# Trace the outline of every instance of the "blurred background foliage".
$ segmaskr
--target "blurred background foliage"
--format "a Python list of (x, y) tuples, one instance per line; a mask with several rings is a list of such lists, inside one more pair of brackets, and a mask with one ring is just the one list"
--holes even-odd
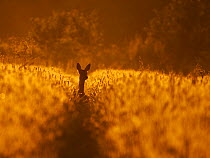
[(170, 0), (161, 7), (154, 11), (154, 15), (145, 26), (143, 31), (140, 31), (133, 36), (125, 39), (118, 43), (106, 43), (104, 36), (105, 28), (103, 25), (102, 19), (96, 10), (88, 11), (84, 11), (77, 9), (73, 9), (69, 11), (59, 11), (53, 12), (50, 16), (42, 17), (35, 17), (31, 18), (32, 28), (24, 37), (12, 37), (5, 39), (1, 39), (0, 46), (0, 50), (1, 58), (4, 62), (10, 60), (6, 58), (12, 54), (16, 54), (16, 61), (24, 55), (24, 62), (28, 64), (26, 56), (31, 60), (37, 58), (44, 61), (47, 66), (50, 65), (62, 66), (66, 70), (74, 65), (75, 61), (86, 63), (91, 62), (95, 67), (108, 68), (136, 69), (147, 68), (159, 70), (167, 72), (171, 71), (180, 72), (186, 74), (192, 71), (198, 64), (203, 69), (208, 71), (210, 67), (210, 2), (207, 0)]
[[(154, 62), (160, 69), (168, 67), (173, 70), (187, 72), (191, 70), (194, 65), (198, 64), (202, 65), (204, 69), (209, 69), (210, 53), (210, 2), (207, 0), (184, 0), (186, 1), (178, 0), (173, 0), (161, 10), (156, 12), (156, 16), (151, 20), (149, 25), (145, 30), (147, 35), (146, 42), (147, 49), (152, 48), (154, 49), (150, 50), (146, 50), (145, 54), (146, 53), (154, 59)], [(149, 63), (151, 61), (146, 61)]]
[(70, 59), (76, 59), (82, 57), (87, 56), (91, 54), (93, 55), (102, 44), (103, 40), (102, 33), (98, 28), (99, 27), (97, 14), (93, 11), (89, 13), (84, 13), (77, 10), (72, 10), (70, 11), (58, 12), (54, 12), (50, 17), (44, 18), (32, 18), (33, 27), (31, 33), (32, 37), (39, 46), (44, 52), (45, 54), (51, 58), (56, 59), (55, 62), (60, 60), (66, 62)]

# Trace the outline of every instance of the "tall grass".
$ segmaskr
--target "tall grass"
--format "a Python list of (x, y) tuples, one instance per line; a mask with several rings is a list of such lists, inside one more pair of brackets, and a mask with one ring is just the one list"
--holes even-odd
[(77, 74), (66, 74), (60, 70), (55, 68), (31, 66), (26, 69), (22, 68), (20, 70), (18, 65), (0, 65), (0, 133), (1, 137), (0, 142), (0, 157), (37, 157), (54, 158), (81, 157), (140, 158), (166, 158), (170, 157), (189, 158), (208, 158), (210, 154), (208, 148), (210, 145), (210, 138), (209, 134), (210, 130), (210, 76), (199, 77), (195, 77), (176, 75), (172, 73), (168, 75), (161, 73), (152, 71), (114, 70), (98, 70), (90, 74), (85, 86), (85, 92), (88, 97), (82, 98), (77, 97), (78, 78)]
[(20, 69), (19, 70), (17, 65), (1, 65), (0, 76), (0, 131), (1, 135), (0, 144), (0, 157), (31, 157), (31, 155), (36, 155), (38, 151), (44, 154), (41, 150), (42, 150), (42, 145), (47, 142), (52, 141), (56, 136), (60, 136), (62, 132), (59, 128), (64, 120), (65, 104), (68, 100), (66, 95), (63, 89), (56, 86), (56, 82), (51, 77), (52, 74), (56, 74), (55, 72), (46, 70), (46, 74), (49, 73), (53, 73), (51, 74), (45, 75), (43, 71), (39, 70), (42, 68), (32, 67), (28, 70)]
[[(96, 108), (100, 111), (100, 118), (93, 120), (95, 123), (105, 131), (105, 136), (99, 138), (103, 151), (107, 157), (119, 158), (124, 157), (140, 158), (141, 157), (151, 158), (176, 157), (191, 158), (210, 157), (210, 153), (208, 149), (210, 142), (209, 131), (210, 133), (210, 104), (209, 100), (210, 88), (209, 77), (200, 78), (198, 77), (195, 84), (193, 77), (191, 78), (175, 75), (172, 73), (168, 75), (156, 72), (142, 71), (144, 72), (132, 71), (106, 70), (95, 72), (92, 76), (91, 81), (89, 86), (90, 92), (98, 90), (97, 100), (94, 106)], [(109, 126), (104, 128), (104, 122)], [(95, 87), (91, 84), (95, 83)]]

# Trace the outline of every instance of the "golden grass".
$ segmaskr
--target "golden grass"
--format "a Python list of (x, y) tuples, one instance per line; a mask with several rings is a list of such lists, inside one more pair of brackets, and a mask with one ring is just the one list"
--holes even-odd
[[(67, 101), (67, 97), (63, 89), (59, 88), (57, 85), (57, 81), (49, 78), (48, 69), (46, 74), (34, 66), (32, 70), (27, 70), (15, 68), (10, 65), (1, 65), (0, 74), (0, 133), (1, 137), (0, 142), (0, 156), (11, 157), (18, 157), (24, 154), (26, 157), (36, 149), (38, 149), (42, 143), (54, 139), (54, 137), (61, 135), (62, 133), (58, 127), (63, 122), (64, 118), (63, 119), (64, 108), (63, 104)], [(55, 72), (51, 71), (50, 73), (56, 74)]]
[(5, 65), (1, 64), (0, 70), (0, 157), (44, 157), (48, 158), (55, 157), (80, 157), (141, 158), (167, 158), (171, 157), (176, 158), (206, 158), (210, 157), (210, 152), (208, 149), (210, 145), (210, 77), (206, 75), (203, 79), (198, 77), (196, 83), (192, 77), (186, 77), (172, 73), (168, 75), (157, 72), (124, 70), (98, 70), (90, 74), (85, 86), (85, 90), (88, 98), (78, 98), (76, 95), (78, 80), (77, 74), (65, 74), (60, 69), (31, 66), (26, 69), (18, 69), (19, 65)]
[(100, 95), (97, 95), (97, 101), (95, 105), (101, 110), (102, 115), (101, 119), (109, 124), (109, 128), (105, 129), (106, 131), (105, 138), (101, 138), (101, 144), (103, 144), (103, 150), (110, 157), (130, 157), (134, 158), (145, 157), (151, 158), (172, 157), (190, 157), (194, 158), (201, 157), (210, 157), (210, 153), (208, 147), (210, 144), (210, 138), (209, 134), (210, 130), (210, 88), (209, 77), (205, 77), (204, 79), (199, 78), (195, 84), (191, 78), (189, 78), (172, 74), (167, 75), (156, 72), (142, 71), (144, 72), (131, 71), (105, 70), (103, 71), (96, 72), (91, 76), (93, 80), (100, 80), (96, 87), (101, 87)]

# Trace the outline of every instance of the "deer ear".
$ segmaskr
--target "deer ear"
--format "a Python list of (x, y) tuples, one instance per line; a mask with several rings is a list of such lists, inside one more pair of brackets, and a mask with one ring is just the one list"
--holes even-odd
[(89, 71), (90, 69), (91, 64), (88, 64), (85, 69), (85, 71)]
[(81, 66), (78, 62), (77, 64), (77, 70), (80, 71), (81, 70)]

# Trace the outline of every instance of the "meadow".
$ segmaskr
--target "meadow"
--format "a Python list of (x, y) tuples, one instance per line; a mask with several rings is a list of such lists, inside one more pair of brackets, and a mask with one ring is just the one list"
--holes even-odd
[(88, 74), (89, 77), (85, 84), (85, 90), (87, 97), (81, 98), (77, 96), (79, 78), (75, 68), (72, 73), (68, 74), (57, 68), (51, 67), (32, 66), (21, 67), (20, 65), (8, 64), (0, 64), (0, 158), (78, 158), (176, 158), (210, 158), (210, 153), (209, 149), (210, 143), (210, 76), (207, 75), (203, 77), (192, 75), (185, 76), (172, 73), (166, 74), (160, 72), (147, 70), (138, 71), (130, 70), (115, 70), (109, 69), (101, 70), (97, 70)]

